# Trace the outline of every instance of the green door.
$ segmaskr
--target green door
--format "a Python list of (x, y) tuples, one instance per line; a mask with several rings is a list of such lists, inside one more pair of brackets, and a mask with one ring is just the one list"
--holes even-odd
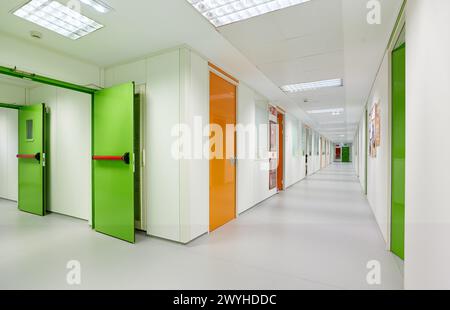
[(94, 226), (96, 231), (133, 243), (135, 242), (134, 171), (134, 83), (128, 83), (96, 92), (94, 96), (93, 111), (93, 184)]
[(342, 147), (342, 152), (341, 156), (342, 158), (342, 162), (347, 163), (351, 162), (350, 161), (350, 148), (348, 147)]
[(45, 169), (45, 134), (46, 130), (45, 125), (45, 104), (34, 104), (36, 105), (22, 106), (19, 110), (19, 140), (18, 169), (19, 173), (18, 180), (19, 184), (18, 197), (18, 208), (22, 211), (37, 215), (44, 216), (46, 211), (46, 195), (45, 180), (46, 176)]
[(404, 259), (404, 240), (405, 218), (405, 64), (405, 44), (392, 52), (392, 173), (392, 186), (391, 242), (391, 251), (399, 257)]

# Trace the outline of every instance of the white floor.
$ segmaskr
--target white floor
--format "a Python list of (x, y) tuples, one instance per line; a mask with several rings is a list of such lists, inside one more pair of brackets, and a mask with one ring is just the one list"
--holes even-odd
[[(400, 269), (392, 254), (386, 251), (384, 242), (356, 177), (350, 165), (339, 164), (331, 167), (301, 182), (244, 214), (235, 221), (210, 234), (201, 238), (186, 246), (140, 235), (135, 246), (92, 232), (87, 223), (67, 217), (53, 214), (43, 218), (19, 212), (14, 203), (0, 200), (0, 289), (224, 289), (401, 289), (403, 282)], [(69, 286), (66, 281), (67, 270), (66, 265), (69, 260), (78, 260), (81, 264), (81, 286)], [(376, 260), (381, 264), (381, 285), (369, 286), (366, 281), (367, 261)]]

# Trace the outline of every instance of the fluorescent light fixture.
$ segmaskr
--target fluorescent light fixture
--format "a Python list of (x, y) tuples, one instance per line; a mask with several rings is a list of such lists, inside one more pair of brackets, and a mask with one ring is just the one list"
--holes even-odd
[(306, 112), (309, 114), (324, 114), (331, 113), (333, 115), (339, 115), (344, 112), (344, 109), (342, 108), (339, 108), (335, 109), (329, 109), (313, 110)]
[(73, 40), (76, 40), (104, 27), (104, 26), (56, 1), (50, 0), (32, 0), (12, 13), (17, 16), (41, 26)]
[(342, 87), (343, 85), (343, 79), (330, 79), (332, 80), (327, 80), (312, 82), (296, 84), (282, 86), (281, 88), (284, 92), (291, 93), (292, 93), (315, 90), (324, 88), (337, 87)]
[(216, 27), (223, 26), (232, 23), (244, 20), (278, 10), (310, 1), (311, 0), (187, 0), (190, 4), (206, 18)]
[(101, 13), (107, 13), (112, 10), (112, 7), (111, 7), (107, 4), (104, 2), (100, 0), (79, 0), (83, 3), (93, 8), (97, 11)]

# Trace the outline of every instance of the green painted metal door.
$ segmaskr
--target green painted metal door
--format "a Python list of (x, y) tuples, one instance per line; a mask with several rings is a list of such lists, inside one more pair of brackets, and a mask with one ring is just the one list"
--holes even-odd
[(99, 91), (94, 94), (93, 113), (93, 185), (94, 225), (96, 231), (133, 243), (135, 242), (134, 178), (134, 83), (128, 83)]
[(342, 147), (342, 155), (341, 153), (342, 158), (342, 162), (346, 163), (350, 162), (350, 148), (348, 147)]
[(33, 105), (20, 107), (19, 112), (19, 153), (17, 156), (19, 162), (18, 167), (19, 174), (18, 179), (19, 184), (18, 195), (18, 208), (22, 211), (41, 216), (44, 216), (46, 212), (46, 184), (45, 161), (45, 149), (46, 143), (45, 134), (46, 130), (45, 113), (45, 104), (37, 104)]
[(392, 156), (392, 203), (391, 226), (391, 251), (404, 260), (404, 240), (405, 218), (405, 98), (406, 94), (405, 87), (405, 69), (406, 65), (405, 60), (405, 45), (403, 45), (392, 52)]

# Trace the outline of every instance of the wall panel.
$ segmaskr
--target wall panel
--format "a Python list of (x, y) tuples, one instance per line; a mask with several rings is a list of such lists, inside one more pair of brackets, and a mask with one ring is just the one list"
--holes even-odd
[(86, 94), (51, 86), (42, 86), (30, 90), (29, 104), (44, 103), (50, 108), (50, 140), (48, 152), (49, 186), (50, 190), (47, 207), (49, 211), (90, 221), (92, 208), (91, 197), (91, 96)]

